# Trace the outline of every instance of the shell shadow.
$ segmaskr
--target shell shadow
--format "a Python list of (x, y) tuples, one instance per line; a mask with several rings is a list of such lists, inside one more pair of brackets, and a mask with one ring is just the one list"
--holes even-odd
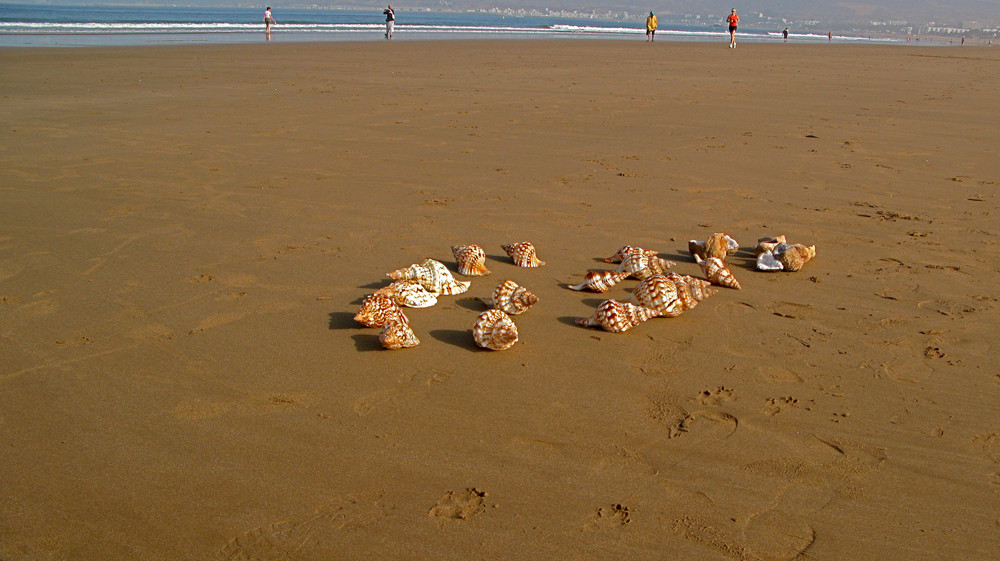
[(596, 309), (600, 304), (609, 299), (610, 298), (584, 298), (581, 302)]
[(575, 327), (582, 327), (576, 323), (576, 319), (583, 319), (578, 316), (561, 316), (556, 319), (561, 323)]
[(671, 261), (680, 262), (695, 262), (694, 256), (689, 253), (686, 248), (680, 250), (676, 250), (672, 253), (666, 253), (666, 252), (658, 254), (658, 256)]
[(476, 345), (472, 337), (471, 330), (452, 330), (441, 329), (430, 331), (430, 336), (437, 340), (471, 352), (480, 352), (485, 350)]
[(364, 352), (382, 350), (383, 348), (379, 340), (379, 336), (376, 334), (357, 334), (352, 336), (353, 341), (354, 340), (357, 351)]
[(505, 253), (503, 254), (487, 254), (486, 257), (487, 259), (504, 263), (511, 265), (514, 265), (513, 260)]
[(328, 314), (329, 318), (328, 323), (329, 329), (333, 330), (344, 329), (355, 329), (361, 325), (354, 320), (354, 314), (347, 312), (332, 312)]
[(481, 312), (490, 309), (486, 306), (487, 305), (476, 298), (468, 297), (470, 298), (464, 298), (456, 299), (454, 303), (458, 306), (477, 312)]
[(394, 282), (392, 279), (386, 278), (381, 280), (372, 282), (358, 287), (364, 289), (378, 289), (383, 288)]

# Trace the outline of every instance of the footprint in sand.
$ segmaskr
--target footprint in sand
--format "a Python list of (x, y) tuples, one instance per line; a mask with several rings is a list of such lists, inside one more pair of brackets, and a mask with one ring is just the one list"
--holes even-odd
[(695, 399), (700, 404), (704, 406), (716, 406), (735, 400), (735, 391), (724, 386), (720, 386), (714, 389), (704, 390), (697, 395)]
[(631, 520), (631, 514), (629, 506), (621, 504), (615, 504), (605, 507), (599, 507), (596, 511), (594, 519), (584, 527), (585, 530), (594, 531), (599, 531), (605, 529), (618, 529), (623, 528), (630, 524)]
[(485, 499), (487, 493), (476, 488), (472, 487), (460, 492), (449, 491), (443, 495), (429, 511), (429, 517), (443, 520), (467, 520), (486, 512)]

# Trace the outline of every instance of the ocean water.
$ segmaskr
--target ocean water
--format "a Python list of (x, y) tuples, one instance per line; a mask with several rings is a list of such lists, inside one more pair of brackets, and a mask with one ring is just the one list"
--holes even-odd
[[(129, 7), (107, 6), (96, 7), (8, 4), (0, 3), (0, 47), (23, 46), (53, 46), (62, 47), (216, 43), (253, 43), (265, 40), (262, 9), (229, 9), (166, 7)], [(397, 10), (394, 40), (502, 38), (589, 38), (645, 40), (645, 21), (610, 21), (553, 17), (518, 17), (479, 13), (443, 13)], [(277, 24), (272, 27), (271, 40), (283, 42), (326, 41), (384, 41), (384, 18), (380, 9), (368, 11), (328, 10), (285, 10), (275, 7), (271, 12)], [(721, 27), (689, 27), (662, 23), (656, 37), (662, 40), (728, 41), (728, 33)], [(740, 30), (739, 39), (746, 41), (780, 41), (780, 30)], [(825, 35), (793, 34), (790, 40), (809, 42), (826, 41)], [(869, 41), (861, 38), (837, 37), (838, 40)]]

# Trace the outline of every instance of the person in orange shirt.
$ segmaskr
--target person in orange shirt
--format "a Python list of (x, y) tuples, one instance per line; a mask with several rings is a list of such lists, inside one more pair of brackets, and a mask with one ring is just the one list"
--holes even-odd
[(731, 41), (729, 47), (733, 49), (736, 49), (735, 33), (737, 29), (737, 25), (740, 20), (735, 8), (733, 8), (731, 14), (727, 16), (726, 20), (728, 24), (729, 32), (731, 37)]

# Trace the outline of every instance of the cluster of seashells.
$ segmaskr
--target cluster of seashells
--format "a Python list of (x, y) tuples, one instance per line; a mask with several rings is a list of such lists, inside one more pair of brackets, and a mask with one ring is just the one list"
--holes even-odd
[(810, 260), (816, 256), (816, 245), (808, 246), (801, 244), (788, 244), (785, 235), (780, 235), (775, 237), (768, 237), (760, 238), (753, 250), (756, 257), (756, 269), (763, 271), (782, 271), (797, 272)]
[[(420, 344), (409, 324), (409, 320), (400, 307), (423, 308), (435, 305), (439, 297), (462, 294), (468, 291), (472, 281), (457, 281), (444, 263), (431, 259), (386, 274), (395, 282), (365, 297), (354, 319), (365, 326), (382, 328), (378, 338), (385, 349), (411, 348)], [(510, 316), (523, 313), (538, 301), (538, 297), (512, 280), (505, 280), (498, 285), (489, 300), (482, 300), (490, 309), (478, 315), (472, 329), (473, 337), (478, 346), (493, 350), (505, 350), (518, 341), (517, 328)], [(485, 252), (479, 245), (452, 246), (459, 273), (465, 276), (486, 276), (492, 273), (487, 269)], [(546, 264), (537, 258), (534, 246), (528, 242), (501, 245), (517, 267), (537, 267)]]
[[(627, 245), (603, 261), (611, 263), (621, 263), (617, 269), (609, 271), (590, 271), (583, 283), (568, 286), (574, 290), (587, 290), (602, 293), (629, 277), (641, 280), (626, 302), (621, 302), (611, 299), (603, 301), (591, 317), (578, 319), (577, 323), (585, 326), (600, 327), (610, 332), (624, 332), (641, 323), (655, 317), (676, 317), (718, 292), (714, 285), (738, 290), (742, 287), (726, 265), (725, 259), (739, 250), (739, 243), (725, 233), (715, 233), (704, 241), (690, 240), (688, 249), (704, 273), (706, 279), (666, 271), (674, 264), (658, 257), (656, 251)], [(799, 270), (803, 264), (815, 255), (815, 246), (788, 245), (783, 236), (760, 239), (755, 253), (760, 256), (766, 253), (781, 266), (777, 269), (772, 268), (760, 270)], [(758, 256), (758, 268), (762, 267)]]

